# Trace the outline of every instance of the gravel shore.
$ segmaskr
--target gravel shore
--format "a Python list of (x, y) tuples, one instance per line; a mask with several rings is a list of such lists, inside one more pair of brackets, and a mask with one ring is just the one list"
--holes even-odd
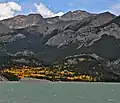
[(19, 81), (21, 82), (51, 82), (51, 81), (43, 79), (30, 78), (24, 78)]
[(0, 81), (8, 81), (8, 79), (7, 79), (1, 75), (0, 76)]

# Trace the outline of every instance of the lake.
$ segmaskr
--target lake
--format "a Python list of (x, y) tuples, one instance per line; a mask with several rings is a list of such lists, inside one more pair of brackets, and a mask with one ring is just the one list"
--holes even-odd
[(0, 83), (0, 103), (120, 103), (120, 84), (110, 83), (72, 83), (61, 83), (44, 82), (40, 82), (36, 81), (38, 82), (6, 82)]

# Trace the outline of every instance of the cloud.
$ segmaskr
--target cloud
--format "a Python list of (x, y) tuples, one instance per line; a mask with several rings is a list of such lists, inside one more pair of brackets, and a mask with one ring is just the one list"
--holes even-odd
[(120, 3), (116, 3), (118, 4), (113, 5), (110, 9), (111, 12), (117, 15), (120, 15)]
[(0, 20), (1, 20), (13, 17), (14, 15), (17, 11), (21, 11), (22, 9), (22, 7), (18, 4), (14, 2), (9, 2), (5, 3), (0, 3)]
[(59, 12), (55, 14), (51, 17), (60, 16), (61, 16), (65, 13), (61, 12)]
[(39, 13), (45, 18), (59, 16), (61, 16), (65, 13), (61, 12), (55, 13), (50, 10), (45, 4), (41, 3), (39, 5), (35, 3), (34, 4), (34, 5), (36, 8), (37, 9), (36, 12)]

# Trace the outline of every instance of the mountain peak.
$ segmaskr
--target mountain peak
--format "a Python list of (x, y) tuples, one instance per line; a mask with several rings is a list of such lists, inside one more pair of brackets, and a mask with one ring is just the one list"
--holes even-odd
[(33, 14), (34, 13), (30, 14), (29, 13), (28, 18), (30, 16), (43, 18), (42, 15), (41, 15), (37, 13)]
[(90, 13), (83, 10), (77, 10), (75, 11), (70, 11), (65, 14), (61, 17), (63, 20), (81, 20), (87, 17), (91, 17), (89, 16), (94, 15)]
[(90, 14), (90, 13), (84, 10), (76, 10), (71, 12), (74, 14), (75, 13), (79, 14), (84, 13)]
[(115, 17), (117, 16), (113, 14), (112, 13), (107, 11), (107, 12), (100, 13), (99, 15), (110, 17), (110, 16)]
[(109, 12), (104, 12), (99, 14), (98, 13), (95, 17), (95, 19), (93, 19), (93, 20), (90, 24), (90, 25), (97, 26), (103, 25), (107, 23), (116, 18), (117, 17), (113, 14)]
[(18, 29), (27, 27), (35, 25), (43, 24), (44, 26), (45, 23), (44, 18), (39, 14), (28, 14), (30, 15), (25, 16), (27, 15), (19, 15), (12, 18), (6, 19), (7, 20), (2, 20), (2, 23), (8, 27), (14, 29)]

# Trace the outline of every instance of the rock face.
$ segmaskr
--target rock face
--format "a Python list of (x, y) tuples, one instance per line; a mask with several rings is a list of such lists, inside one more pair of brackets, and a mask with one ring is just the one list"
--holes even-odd
[(0, 36), (4, 36), (4, 34), (11, 33), (13, 30), (1, 23), (0, 24)]
[[(44, 61), (50, 63), (63, 59), (67, 56), (71, 56), (81, 54), (83, 53), (88, 54), (94, 53), (95, 54), (110, 61), (110, 65), (114, 65), (116, 60), (120, 59), (120, 16), (116, 17), (116, 16), (108, 12), (103, 13), (99, 14), (95, 14), (89, 13), (85, 11), (78, 10), (71, 12), (73, 11), (68, 12), (62, 16), (60, 17), (47, 18), (43, 18), (40, 14), (31, 14), (27, 16), (21, 15), (16, 16), (16, 17), (5, 20), (0, 21), (1, 22), (0, 27), (0, 56), (2, 57), (15, 56), (15, 57), (19, 55), (29, 56), (30, 55), (35, 56)], [(119, 63), (114, 67), (118, 69), (120, 61), (116, 63)]]

